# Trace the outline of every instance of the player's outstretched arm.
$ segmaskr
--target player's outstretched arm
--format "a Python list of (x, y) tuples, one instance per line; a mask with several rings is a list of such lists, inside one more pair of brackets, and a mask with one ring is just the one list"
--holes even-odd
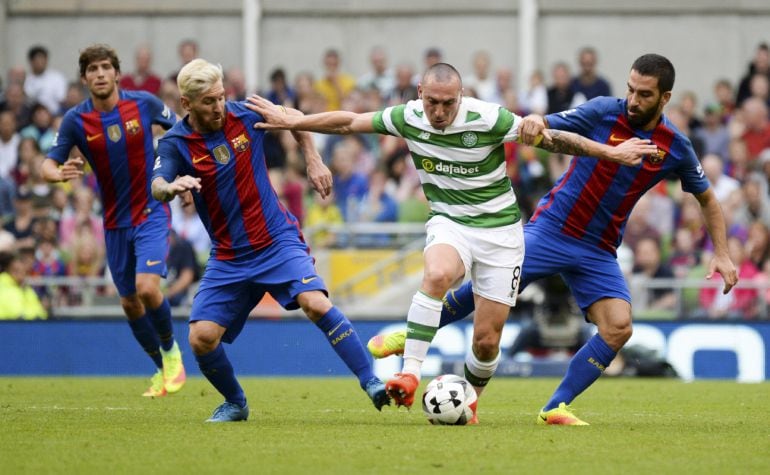
[(58, 162), (50, 158), (46, 158), (42, 163), (40, 167), (40, 174), (47, 182), (52, 183), (67, 181), (82, 177), (83, 173), (82, 169), (84, 162), (82, 158), (78, 157), (73, 157), (68, 159), (65, 163), (60, 166)]
[(615, 147), (606, 144), (602, 144), (574, 133), (552, 129), (548, 129), (548, 123), (544, 117), (536, 114), (530, 114), (522, 119), (518, 129), (518, 134), (522, 143), (536, 146), (552, 152), (573, 155), (593, 156), (597, 158), (616, 162), (622, 165), (635, 166), (639, 164), (644, 156), (657, 153), (657, 147), (646, 139), (632, 138)]
[(198, 191), (201, 189), (200, 178), (185, 175), (177, 177), (173, 182), (169, 183), (162, 177), (156, 177), (152, 182), (151, 188), (153, 197), (157, 200), (163, 202), (171, 201), (177, 195), (189, 191)]
[(266, 99), (256, 95), (252, 95), (247, 100), (246, 107), (264, 117), (265, 121), (255, 124), (254, 128), (270, 130), (278, 129), (299, 130), (331, 134), (370, 133), (375, 132), (373, 124), (374, 112), (359, 114), (347, 111), (337, 111), (306, 115), (298, 115), (282, 106), (276, 105)]
[(720, 205), (712, 189), (708, 188), (705, 192), (695, 195), (701, 207), (707, 229), (714, 246), (714, 255), (709, 263), (706, 279), (710, 279), (715, 272), (719, 272), (724, 282), (723, 293), (726, 294), (738, 283), (738, 274), (735, 265), (730, 259), (727, 247), (726, 226)]
[(551, 129), (549, 131), (550, 139), (545, 135), (539, 147), (552, 152), (572, 155), (591, 156), (629, 166), (635, 166), (640, 164), (644, 156), (657, 153), (657, 146), (647, 139), (632, 138), (617, 146), (612, 146), (600, 143), (574, 133)]

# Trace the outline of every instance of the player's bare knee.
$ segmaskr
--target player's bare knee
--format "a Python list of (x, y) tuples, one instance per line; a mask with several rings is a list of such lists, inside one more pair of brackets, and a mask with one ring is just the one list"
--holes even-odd
[(136, 283), (136, 288), (137, 296), (141, 302), (150, 307), (153, 308), (157, 307), (162, 301), (163, 297), (162, 293), (156, 284), (150, 281), (138, 280)]
[(472, 349), (477, 358), (482, 361), (489, 361), (495, 358), (499, 350), (500, 335), (497, 335), (492, 332), (486, 332), (478, 336), (474, 335), (474, 341), (473, 339)]
[(435, 292), (443, 295), (451, 286), (456, 279), (448, 270), (440, 268), (427, 268), (424, 270), (423, 281), (423, 287), (430, 292)]
[(630, 320), (624, 323), (615, 327), (615, 332), (617, 340), (620, 342), (621, 346), (625, 344), (631, 337), (633, 333), (632, 325)]
[(599, 328), (602, 337), (608, 345), (615, 351), (619, 351), (631, 337), (633, 332), (631, 321), (630, 319), (616, 319)]
[(196, 355), (204, 355), (214, 350), (219, 345), (220, 337), (216, 331), (209, 331), (201, 328), (197, 328), (194, 324), (190, 329), (188, 340), (191, 348)]
[(297, 301), (303, 311), (310, 320), (314, 322), (319, 320), (330, 310), (333, 305), (325, 294), (319, 291), (313, 291), (309, 292), (304, 292), (298, 295)]

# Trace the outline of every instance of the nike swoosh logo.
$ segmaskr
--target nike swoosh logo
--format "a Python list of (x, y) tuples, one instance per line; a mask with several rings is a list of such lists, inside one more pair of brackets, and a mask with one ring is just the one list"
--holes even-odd
[(209, 155), (204, 155), (204, 156), (192, 158), (192, 163), (194, 164), (198, 163), (203, 160), (209, 157)]
[(149, 266), (154, 266), (159, 264), (163, 261), (159, 260), (154, 261), (149, 259), (147, 260), (146, 261), (146, 265)]
[(345, 322), (341, 322), (326, 334), (329, 336), (332, 336), (340, 327)]
[(88, 135), (86, 136), (87, 142), (90, 142), (97, 139), (103, 135), (101, 134), (97, 134), (93, 135)]
[(316, 279), (317, 278), (315, 275), (314, 277), (306, 278), (302, 278), (301, 280), (302, 284), (307, 284)]
[(614, 134), (611, 134), (610, 138), (609, 136), (609, 141), (613, 143), (618, 143), (626, 141), (627, 139), (622, 137), (618, 137)]

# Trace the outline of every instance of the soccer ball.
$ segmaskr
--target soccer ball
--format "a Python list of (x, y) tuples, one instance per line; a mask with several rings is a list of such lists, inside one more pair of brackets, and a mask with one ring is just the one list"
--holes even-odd
[(437, 377), (428, 383), (422, 398), (423, 411), (431, 424), (448, 425), (465, 425), (472, 419), (477, 400), (477, 396), (471, 384), (465, 378), (451, 374), (445, 374)]

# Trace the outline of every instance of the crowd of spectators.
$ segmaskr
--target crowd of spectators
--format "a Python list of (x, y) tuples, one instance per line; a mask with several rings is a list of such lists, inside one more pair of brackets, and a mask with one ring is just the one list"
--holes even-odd
[[(26, 275), (98, 277), (106, 273), (100, 206), (94, 176), (88, 173), (79, 181), (49, 186), (39, 175), (38, 168), (52, 142), (64, 112), (87, 97), (79, 80), (48, 67), (48, 50), (36, 45), (28, 50), (28, 64), (7, 70), (0, 87), (0, 252), (3, 272), (13, 276), (12, 264), (26, 266)], [(742, 282), (764, 283), (770, 275), (770, 115), (770, 51), (765, 43), (758, 45), (744, 75), (738, 82), (716, 77), (712, 97), (698, 97), (679, 83), (666, 113), (680, 130), (689, 136), (722, 205), (727, 222), (731, 254), (740, 270)], [(325, 200), (313, 195), (305, 185), (303, 159), (289, 133), (269, 133), (264, 144), (272, 183), (290, 211), (300, 219), (314, 248), (350, 245), (321, 226), (334, 223), (425, 222), (429, 212), (409, 150), (400, 139), (380, 135), (315, 136), (319, 151), (335, 176), (334, 194)], [(310, 113), (342, 109), (365, 113), (416, 98), (421, 69), (444, 59), (440, 48), (427, 48), (420, 68), (405, 62), (391, 65), (387, 49), (375, 46), (370, 53), (367, 71), (349, 72), (339, 51), (329, 48), (320, 59), (323, 72), (318, 76), (304, 70), (291, 76), (279, 66), (270, 73), (270, 83), (258, 92), (272, 101)], [(629, 278), (700, 278), (711, 249), (697, 205), (674, 181), (664, 181), (641, 200), (627, 224), (623, 255), (630, 250)], [(517, 89), (511, 68), (495, 67), (492, 51), (479, 51), (471, 57), (472, 70), (462, 74), (466, 95), (497, 103), (521, 115), (562, 111), (600, 95), (623, 95), (625, 91), (614, 91), (598, 71), (599, 59), (593, 47), (579, 50), (574, 74), (567, 60), (552, 65), (548, 79), (538, 70)], [(570, 158), (515, 144), (506, 144), (507, 169), (526, 219), (539, 199), (567, 167)], [(178, 304), (189, 300), (177, 278), (195, 281), (209, 251), (208, 237), (194, 210), (172, 203), (174, 236), (171, 254), (178, 263), (168, 284)], [(683, 292), (690, 305), (687, 316), (746, 319), (766, 318), (770, 292), (757, 288), (738, 289), (724, 297), (711, 287)], [(198, 44), (191, 39), (178, 44), (179, 64), (165, 77), (153, 70), (152, 50), (143, 44), (135, 50), (135, 70), (122, 72), (120, 88), (145, 90), (160, 97), (171, 109), (184, 116), (175, 81), (177, 69), (198, 55)], [(672, 298), (672, 289), (649, 289), (639, 305), (647, 309), (683, 316), (681, 298)], [(242, 70), (230, 67), (225, 73), (227, 99), (242, 100), (248, 94)], [(78, 296), (39, 294), (47, 309)], [(369, 241), (370, 245), (387, 245), (387, 239)]]

